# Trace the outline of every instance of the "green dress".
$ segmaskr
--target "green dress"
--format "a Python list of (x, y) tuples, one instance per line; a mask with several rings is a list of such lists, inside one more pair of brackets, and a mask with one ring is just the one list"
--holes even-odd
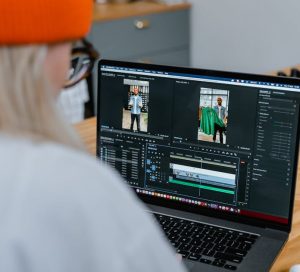
[(215, 123), (222, 127), (225, 127), (225, 125), (223, 121), (219, 118), (216, 112), (213, 108), (208, 107), (204, 107), (203, 109), (202, 107), (202, 112), (200, 126), (200, 130), (204, 133), (208, 135), (213, 135), (214, 133), (214, 125)]

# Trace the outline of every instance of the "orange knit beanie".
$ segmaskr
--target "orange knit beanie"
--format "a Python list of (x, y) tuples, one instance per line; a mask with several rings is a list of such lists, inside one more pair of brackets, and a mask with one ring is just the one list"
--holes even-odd
[(0, 2), (0, 45), (13, 45), (33, 43), (48, 43), (72, 40), (74, 40), (85, 36), (89, 30), (91, 22), (92, 12), (92, 0), (8, 0)]

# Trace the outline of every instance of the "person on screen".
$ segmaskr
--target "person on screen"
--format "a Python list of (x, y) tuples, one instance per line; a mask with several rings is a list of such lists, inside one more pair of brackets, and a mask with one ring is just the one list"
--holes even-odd
[[(162, 271), (184, 272), (183, 265), (177, 261), (174, 253), (150, 214), (146, 214), (144, 206), (116, 172), (88, 154), (72, 126), (63, 120), (57, 107), (56, 100), (60, 90), (77, 82), (86, 74), (86, 68), (92, 69), (92, 65), (88, 65), (97, 55), (91, 44), (82, 38), (86, 36), (91, 26), (93, 0), (74, 0), (70, 1), (48, 0), (2, 0), (1, 4), (0, 29), (0, 216), (0, 272), (94, 272), (98, 271), (119, 272), (142, 272)], [(73, 73), (69, 73), (72, 45), (80, 40), (82, 44), (82, 56)], [(79, 56), (81, 50), (77, 50), (71, 57)]]
[(224, 144), (223, 143), (223, 134), (226, 130), (226, 126), (225, 125), (227, 122), (227, 112), (225, 107), (223, 106), (222, 105), (222, 99), (223, 98), (219, 97), (217, 99), (217, 105), (213, 107), (219, 119), (223, 125), (221, 125), (216, 122), (214, 124), (214, 129), (213, 140), (215, 143), (216, 139), (217, 132), (219, 132), (220, 143)]
[(136, 120), (137, 126), (137, 130), (139, 133), (140, 129), (140, 120), (141, 110), (143, 106), (142, 102), (142, 98), (139, 95), (139, 89), (136, 85), (133, 89), (133, 96), (132, 94), (129, 101), (129, 105), (131, 108), (131, 123), (130, 130), (133, 131), (134, 123), (135, 119)]

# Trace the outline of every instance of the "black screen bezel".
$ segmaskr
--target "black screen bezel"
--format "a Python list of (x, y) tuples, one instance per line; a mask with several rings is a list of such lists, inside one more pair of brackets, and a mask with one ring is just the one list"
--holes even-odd
[[(222, 71), (170, 66), (129, 62), (103, 59), (98, 62), (96, 73), (97, 81), (97, 135), (96, 154), (99, 158), (100, 150), (100, 104), (101, 80), (101, 67), (102, 65), (141, 69), (175, 73), (190, 74), (198, 76), (204, 76), (230, 78), (240, 80), (248, 80), (282, 84), (295, 85), (300, 86), (300, 79), (285, 77), (278, 77), (266, 75), (261, 75)], [(220, 211), (203, 207), (189, 205), (184, 203), (150, 196), (142, 194), (138, 194), (139, 198), (143, 201), (147, 203), (190, 212), (203, 215), (219, 218), (266, 228), (272, 228), (287, 232), (290, 232), (292, 223), (293, 211), (295, 196), (299, 146), (299, 137), (300, 129), (298, 123), (297, 132), (297, 137), (294, 161), (291, 194), (288, 220), (287, 224), (280, 223), (259, 218), (249, 217), (244, 215), (228, 213), (224, 213), (224, 211)]]

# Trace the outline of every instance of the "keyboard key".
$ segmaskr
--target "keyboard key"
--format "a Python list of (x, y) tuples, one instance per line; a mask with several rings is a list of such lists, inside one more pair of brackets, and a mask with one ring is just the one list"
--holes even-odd
[(208, 257), (213, 257), (216, 252), (215, 250), (213, 250), (207, 249), (203, 251), (203, 255), (210, 256)]
[(217, 237), (214, 242), (216, 244), (218, 244), (225, 238), (221, 237)]
[(229, 234), (225, 236), (225, 239), (229, 241), (235, 241), (238, 237), (238, 236), (233, 234)]
[(203, 241), (200, 239), (194, 239), (189, 243), (195, 246), (200, 247), (202, 245)]
[(193, 253), (191, 253), (188, 257), (188, 259), (195, 261), (198, 261), (201, 257), (201, 255)]
[(224, 268), (228, 270), (232, 270), (233, 271), (237, 269), (237, 267), (232, 265), (227, 264), (223, 266), (225, 267)]
[(196, 247), (194, 246), (191, 250), (191, 252), (198, 254), (200, 254), (201, 255), (205, 249), (201, 247)]
[(177, 241), (185, 244), (186, 244), (190, 243), (192, 239), (187, 237), (182, 237)]
[(227, 247), (222, 245), (216, 245), (213, 249), (219, 252), (223, 252)]
[(205, 235), (201, 233), (198, 233), (194, 235), (193, 238), (194, 239), (198, 239), (202, 240), (203, 238), (204, 236), (205, 238)]
[(168, 233), (173, 234), (180, 234), (180, 232), (183, 231), (177, 228), (174, 228)]
[(238, 237), (249, 238), (249, 234), (247, 233), (239, 232), (238, 235)]
[(214, 248), (215, 244), (207, 242), (202, 244), (205, 244), (205, 248), (210, 250)]
[(236, 263), (241, 263), (243, 259), (242, 257), (232, 255), (224, 253), (217, 252), (214, 257), (217, 258), (222, 259)]
[(242, 250), (249, 251), (251, 248), (251, 244), (239, 244), (241, 245), (237, 248)]
[(203, 240), (206, 242), (214, 243), (213, 242), (217, 239), (215, 238), (210, 236), (206, 236)]
[(204, 229), (202, 233), (206, 235), (209, 235), (211, 231), (210, 229)]
[(224, 265), (224, 263), (222, 262), (221, 262), (216, 261), (212, 262), (212, 265), (219, 267), (223, 267)]
[(217, 231), (214, 236), (217, 237), (222, 237), (223, 238), (225, 233), (223, 232)]
[(205, 258), (201, 258), (200, 261), (201, 262), (206, 264), (210, 264), (213, 262), (210, 260)]
[(231, 247), (234, 248), (238, 248), (240, 244), (239, 242), (233, 242)]
[[(183, 258), (189, 258), (190, 260), (199, 261), (207, 264), (211, 264), (217, 267), (223, 267), (228, 270), (236, 270), (238, 267), (225, 263), (228, 261), (236, 263), (241, 263), (243, 259), (259, 237), (260, 236), (256, 235), (209, 225), (163, 215), (155, 215), (163, 230), (172, 245)], [(211, 258), (206, 258), (205, 256), (213, 257)], [(212, 258), (216, 258), (213, 261)]]
[(240, 250), (232, 248), (228, 248), (225, 250), (225, 254), (226, 253), (233, 255), (236, 255), (242, 257), (246, 256), (247, 252), (247, 251)]
[(173, 227), (180, 228), (181, 228), (182, 224), (181, 222), (174, 222)]
[(176, 248), (178, 248), (181, 244), (182, 243), (176, 242), (171, 242), (172, 246)]
[(169, 228), (168, 226), (164, 226), (162, 227), (164, 232), (168, 232)]
[(177, 253), (181, 255), (182, 257), (183, 258), (187, 258), (189, 254), (189, 252), (188, 251), (180, 250), (181, 249), (177, 250)]
[(188, 230), (189, 231), (182, 231), (180, 235), (184, 237), (186, 237), (190, 238), (193, 233)]
[(179, 248), (181, 250), (185, 251), (189, 251), (192, 247), (192, 245), (188, 244), (181, 244)]
[(238, 243), (233, 240), (229, 240), (226, 244), (226, 246), (234, 248), (236, 245), (236, 244), (239, 245), (239, 243)]
[(250, 238), (245, 238), (241, 237), (237, 239), (237, 242), (250, 244), (254, 244), (255, 242), (255, 240)]
[(226, 246), (226, 245), (228, 241), (224, 238), (225, 239), (223, 239), (217, 243), (220, 245)]
[(177, 241), (178, 240), (180, 236), (177, 234), (177, 235), (172, 233), (170, 234), (167, 235), (167, 236), (169, 240), (173, 241)]

